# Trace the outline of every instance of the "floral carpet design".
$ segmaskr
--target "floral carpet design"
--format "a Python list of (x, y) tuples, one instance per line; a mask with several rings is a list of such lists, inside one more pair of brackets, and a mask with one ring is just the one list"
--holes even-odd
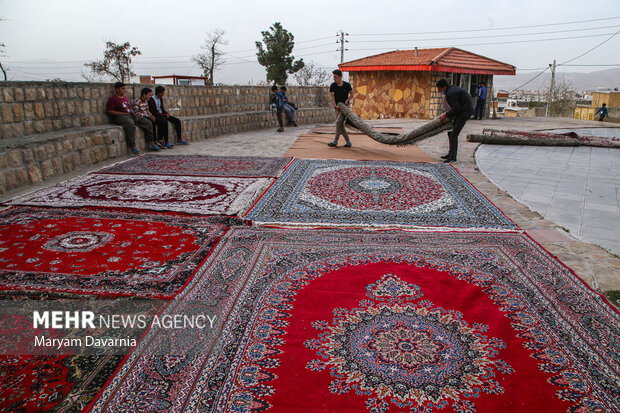
[(269, 224), (390, 227), (444, 227), (465, 228), (513, 229), (517, 227), (449, 165), (415, 163), (402, 163), (379, 161), (344, 161), (296, 160), (247, 214), (247, 218), (259, 223)]

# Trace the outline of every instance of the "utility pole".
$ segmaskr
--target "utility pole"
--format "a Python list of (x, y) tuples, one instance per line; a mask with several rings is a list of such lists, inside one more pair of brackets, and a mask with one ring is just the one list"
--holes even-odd
[(344, 61), (344, 54), (345, 50), (349, 50), (345, 48), (345, 43), (349, 42), (347, 41), (349, 40), (345, 40), (345, 36), (346, 36), (350, 35), (342, 30), (338, 31), (337, 36), (339, 36), (339, 40), (337, 40), (337, 43), (340, 43), (340, 48), (339, 48), (341, 56), (340, 61), (341, 65)]
[(551, 71), (551, 76), (550, 87), (547, 105), (546, 110), (546, 117), (548, 117), (550, 112), (550, 107), (551, 103), (554, 98), (555, 77), (556, 65), (556, 60), (554, 59), (552, 66), (550, 63)]

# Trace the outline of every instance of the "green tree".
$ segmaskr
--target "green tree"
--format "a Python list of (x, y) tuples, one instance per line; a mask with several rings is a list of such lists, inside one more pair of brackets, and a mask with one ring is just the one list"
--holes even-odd
[(267, 71), (267, 82), (272, 81), (277, 84), (285, 84), (289, 74), (295, 73), (304, 67), (303, 59), (296, 60), (291, 54), (294, 47), (294, 36), (282, 27), (281, 23), (277, 22), (267, 31), (262, 31), (263, 42), (256, 42), (258, 63), (265, 67)]
[(129, 42), (118, 44), (108, 41), (106, 44), (106, 49), (102, 60), (85, 63), (84, 66), (88, 67), (93, 73), (99, 76), (108, 76), (118, 81), (126, 83), (130, 81), (131, 76), (136, 76), (131, 67), (132, 57), (143, 54), (135, 47), (131, 47)]

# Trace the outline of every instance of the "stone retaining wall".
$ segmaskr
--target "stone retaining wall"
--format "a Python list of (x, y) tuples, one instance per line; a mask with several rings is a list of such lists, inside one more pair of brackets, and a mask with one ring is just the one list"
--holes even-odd
[[(65, 173), (124, 155), (128, 151), (122, 128), (111, 124), (105, 112), (105, 104), (113, 89), (111, 84), (50, 82), (0, 82), (0, 194), (19, 187), (35, 184)], [(276, 128), (276, 118), (268, 109), (269, 87), (228, 87), (166, 86), (166, 104), (169, 111), (182, 120), (184, 138), (190, 142), (220, 135), (264, 128)], [(300, 107), (295, 120), (299, 124), (333, 122), (333, 110), (329, 105), (328, 88), (314, 87), (290, 87), (286, 96)], [(132, 97), (146, 85), (128, 85), (128, 96)], [(146, 149), (142, 131), (137, 129), (137, 145), (142, 150)], [(174, 127), (169, 128), (174, 137)]]
[[(0, 82), (0, 140), (65, 129), (110, 124), (109, 119), (105, 112), (105, 105), (109, 96), (114, 93), (113, 84), (56, 82)], [(268, 110), (269, 86), (219, 86), (213, 87), (164, 85), (166, 89), (165, 102), (167, 108), (170, 112), (179, 117)], [(301, 108), (329, 107), (329, 93), (326, 87), (292, 87), (287, 90), (287, 97)], [(143, 87), (149, 87), (154, 90), (155, 85), (137, 85), (128, 85), (127, 96), (131, 99), (138, 97)]]

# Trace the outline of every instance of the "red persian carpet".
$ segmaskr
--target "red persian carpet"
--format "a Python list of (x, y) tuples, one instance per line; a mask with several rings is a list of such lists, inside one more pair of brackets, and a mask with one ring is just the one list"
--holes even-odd
[[(101, 355), (83, 354), (68, 355), (22, 356), (12, 355), (0, 356), (0, 412), (79, 412), (85, 409), (112, 375), (124, 359), (123, 355), (105, 354)], [(113, 306), (116, 300), (108, 300), (104, 297), (57, 293), (1, 291), (0, 299), (3, 305), (18, 304), (32, 310), (40, 310), (39, 302), (58, 300), (82, 300), (93, 303), (91, 308)], [(12, 318), (0, 317), (0, 347), (8, 348), (7, 341), (28, 329)], [(162, 303), (141, 301), (147, 309), (144, 314), (153, 314), (161, 312)], [(104, 336), (104, 331), (90, 331), (97, 336)]]
[(240, 223), (238, 219), (222, 217), (201, 217), (172, 213), (151, 212), (138, 214), (129, 210), (62, 209), (58, 208), (50, 209), (31, 207), (13, 207), (0, 213), (0, 290), (37, 290), (162, 298), (171, 298), (182, 288), (228, 226)]
[(282, 171), (291, 161), (292, 157), (248, 157), (189, 155), (156, 155), (146, 154), (97, 171), (96, 173), (119, 174), (170, 175), (225, 177), (278, 177)]
[(148, 210), (169, 211), (208, 215), (234, 215), (247, 210), (274, 180), (267, 178), (237, 178), (134, 175), (102, 175), (80, 177), (12, 200), (12, 205), (26, 205), (60, 207), (74, 207), (91, 206), (144, 209)]
[(402, 232), (322, 231), (234, 228), (225, 235), (185, 289), (171, 303), (165, 312), (194, 312), (196, 300), (207, 300), (209, 310), (219, 316), (212, 330), (173, 335), (152, 328), (91, 405), (93, 412), (139, 411), (234, 412), (564, 412), (610, 412), (619, 410), (620, 333), (618, 312), (525, 234), (489, 232)]

